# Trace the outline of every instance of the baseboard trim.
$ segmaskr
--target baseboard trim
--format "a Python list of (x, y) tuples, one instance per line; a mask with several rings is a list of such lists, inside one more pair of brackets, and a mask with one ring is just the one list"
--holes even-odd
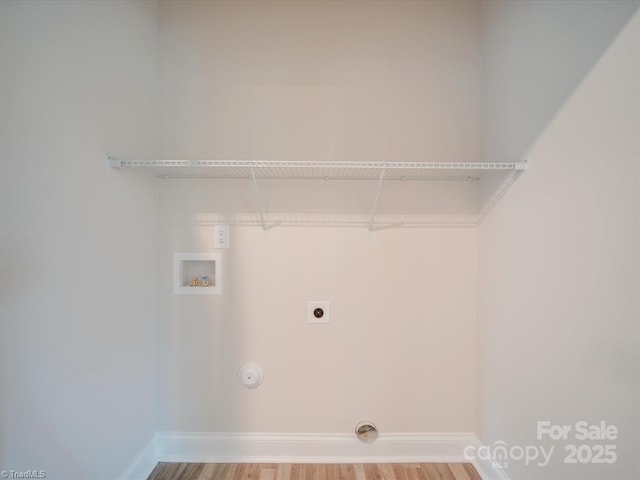
[(258, 434), (170, 432), (159, 432), (157, 436), (157, 452), (159, 461), (186, 462), (275, 463), (346, 463), (429, 462), (464, 462), (464, 448), (478, 441), (473, 433), (389, 434), (379, 436), (374, 444), (363, 444), (354, 435), (342, 434)]
[(158, 462), (227, 463), (445, 463), (472, 463), (483, 480), (510, 480), (503, 470), (494, 466), (490, 461), (476, 458), (471, 460), (465, 456), (465, 449), (472, 445), (477, 450), (482, 444), (474, 433), (465, 433), (381, 434), (374, 444), (363, 444), (353, 435), (341, 434), (218, 433), (200, 432), (157, 432), (117, 479), (122, 480), (146, 480)]
[[(478, 459), (477, 457), (472, 460), (467, 459), (466, 462), (471, 462), (476, 470), (483, 480), (511, 480), (504, 471), (489, 460)], [(475, 434), (473, 446), (476, 448), (473, 453), (477, 452), (478, 447), (484, 446), (483, 444)]]
[(157, 449), (157, 433), (155, 433), (144, 448), (141, 450), (118, 478), (118, 480), (146, 480), (154, 469), (158, 462)]

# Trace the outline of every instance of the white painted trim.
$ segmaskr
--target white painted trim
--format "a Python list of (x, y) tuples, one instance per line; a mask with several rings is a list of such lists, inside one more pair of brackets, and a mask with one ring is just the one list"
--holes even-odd
[(157, 433), (155, 433), (145, 447), (141, 450), (131, 462), (124, 470), (122, 474), (118, 478), (118, 480), (146, 480), (154, 469), (158, 462), (157, 451)]
[[(509, 476), (505, 473), (503, 469), (496, 466), (489, 460), (483, 460), (476, 458), (470, 461), (474, 466), (476, 470), (483, 480), (511, 480)], [(475, 440), (474, 445), (477, 448), (484, 445), (483, 444), (476, 435), (473, 435)], [(468, 458), (466, 461), (469, 462)]]
[(472, 463), (483, 480), (510, 480), (503, 470), (494, 466), (490, 461), (465, 458), (464, 451), (467, 446), (479, 447), (483, 444), (474, 433), (445, 433), (381, 434), (374, 444), (363, 444), (353, 434), (308, 434), (242, 433), (176, 432), (157, 432), (117, 479), (122, 480), (146, 480), (158, 462), (249, 463), (409, 463), (413, 462), (428, 463)]
[(159, 432), (157, 438), (158, 461), (177, 462), (274, 463), (338, 463), (441, 462), (465, 462), (464, 449), (467, 445), (476, 445), (477, 437), (471, 433), (382, 434), (373, 444), (363, 444), (352, 434), (301, 434), (223, 433)]

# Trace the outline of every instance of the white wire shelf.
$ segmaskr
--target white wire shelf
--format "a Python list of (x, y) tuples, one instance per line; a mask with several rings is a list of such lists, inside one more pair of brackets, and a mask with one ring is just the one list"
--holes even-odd
[[(387, 228), (403, 227), (448, 226), (478, 226), (498, 202), (518, 176), (527, 168), (528, 162), (495, 163), (371, 162), (303, 162), (256, 160), (121, 160), (108, 157), (109, 164), (112, 168), (138, 170), (160, 178), (248, 179), (252, 187), (256, 206), (255, 222), (267, 230), (277, 225), (342, 225), (365, 226), (371, 231)], [(266, 211), (260, 180), (281, 179), (369, 180), (377, 183), (369, 211), (361, 215), (351, 218), (332, 216), (328, 219), (321, 216), (306, 215), (307, 212), (293, 212), (284, 216)], [(403, 211), (391, 217), (377, 210), (384, 182), (400, 180), (412, 181), (467, 182), (478, 196), (477, 209), (467, 214), (439, 214), (420, 217), (403, 216)], [(245, 217), (239, 224), (249, 224)]]
[(525, 170), (527, 164), (523, 162), (503, 163), (432, 163), (410, 162), (296, 162), (274, 161), (212, 160), (118, 160), (109, 158), (111, 167), (143, 170), (161, 178), (250, 178), (254, 177), (262, 179), (319, 179), (378, 180), (383, 171), (385, 180), (415, 180), (466, 181), (477, 180), (497, 172)]

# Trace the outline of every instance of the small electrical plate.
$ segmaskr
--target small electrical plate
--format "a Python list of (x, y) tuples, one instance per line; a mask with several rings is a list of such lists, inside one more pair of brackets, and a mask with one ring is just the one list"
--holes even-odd
[(320, 324), (330, 324), (330, 301), (309, 301), (307, 304), (307, 323)]
[(229, 225), (214, 225), (214, 244), (215, 248), (230, 248), (230, 232)]

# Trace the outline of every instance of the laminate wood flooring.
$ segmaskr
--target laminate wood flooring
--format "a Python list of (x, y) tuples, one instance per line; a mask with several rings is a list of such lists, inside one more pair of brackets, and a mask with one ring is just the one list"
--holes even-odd
[(482, 480), (471, 464), (423, 463), (381, 464), (214, 464), (192, 463), (159, 463), (147, 480)]

